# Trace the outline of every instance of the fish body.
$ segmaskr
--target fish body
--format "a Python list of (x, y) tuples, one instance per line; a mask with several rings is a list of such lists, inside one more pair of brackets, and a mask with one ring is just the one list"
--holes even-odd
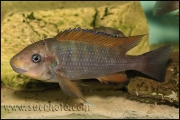
[(120, 73), (121, 71), (130, 70), (136, 70), (154, 78), (157, 81), (164, 81), (165, 76), (166, 64), (174, 46), (165, 46), (161, 48), (148, 52), (138, 56), (126, 55), (125, 53), (139, 43), (141, 39), (144, 35), (133, 36), (127, 37), (117, 37), (107, 34), (101, 32), (97, 32), (92, 30), (86, 30), (78, 28), (76, 29), (69, 29), (61, 32), (53, 38), (50, 38), (36, 42), (30, 45), (25, 48), (15, 56), (11, 58), (10, 63), (11, 67), (17, 72), (24, 75), (37, 79), (46, 81), (44, 80), (54, 79), (58, 81), (61, 88), (65, 93), (69, 95), (78, 97), (87, 102), (78, 88), (72, 81), (73, 80), (96, 78), (102, 82), (120, 82), (127, 79), (125, 75)]
[[(157, 1), (154, 6), (153, 13), (154, 16), (161, 15), (166, 13), (171, 12), (177, 9), (179, 9), (179, 1)], [(178, 16), (179, 16), (179, 12), (175, 15)]]
[(116, 48), (107, 48), (104, 46), (100, 46), (86, 43), (78, 42), (63, 42), (61, 43), (62, 47), (58, 47), (58, 53), (56, 54), (60, 53), (58, 57), (59, 65), (58, 63), (58, 68), (60, 69), (62, 76), (63, 76), (71, 80), (94, 78), (102, 77), (107, 75), (117, 73), (117, 72), (126, 70), (132, 67), (133, 62), (140, 58), (135, 57), (131, 57), (122, 55)]
[(124, 33), (123, 32), (113, 28), (109, 27), (107, 27), (101, 26), (94, 29), (95, 30), (99, 32), (102, 32), (110, 34), (114, 36), (121, 37), (125, 37)]

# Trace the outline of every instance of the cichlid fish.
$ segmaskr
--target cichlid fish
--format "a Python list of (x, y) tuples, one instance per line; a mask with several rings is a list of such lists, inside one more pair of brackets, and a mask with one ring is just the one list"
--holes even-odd
[(78, 97), (87, 102), (83, 95), (79, 89), (72, 80), (95, 78), (102, 82), (120, 82), (127, 79), (125, 74), (121, 74), (120, 71), (132, 70), (136, 70), (154, 78), (155, 80), (160, 82), (164, 81), (165, 77), (166, 64), (171, 53), (173, 49), (173, 45), (165, 46), (155, 50), (136, 56), (128, 55), (124, 54), (139, 43), (144, 35), (140, 35), (127, 37), (116, 37), (112, 35), (101, 32), (97, 32), (92, 30), (86, 30), (79, 28), (69, 29), (59, 33), (54, 38), (50, 38), (38, 41), (29, 45), (13, 57), (10, 59), (10, 64), (14, 71), (21, 74), (40, 80), (45, 80), (54, 79), (58, 81), (62, 91), (68, 95)]
[[(161, 15), (166, 13), (171, 12), (175, 10), (179, 9), (179, 1), (157, 1), (154, 6), (153, 13), (154, 16)], [(179, 16), (179, 12), (175, 15), (178, 16)]]
[(95, 31), (102, 32), (106, 33), (111, 34), (114, 36), (121, 37), (125, 37), (124, 33), (116, 29), (109, 27), (100, 26), (100, 27), (94, 29)]

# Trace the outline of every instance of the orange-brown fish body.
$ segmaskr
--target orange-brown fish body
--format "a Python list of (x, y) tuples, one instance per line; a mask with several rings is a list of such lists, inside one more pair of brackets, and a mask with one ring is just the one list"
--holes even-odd
[(57, 54), (59, 53), (58, 57), (59, 65), (58, 63), (58, 68), (61, 72), (62, 76), (63, 76), (71, 80), (85, 79), (90, 78), (96, 78), (109, 75), (109, 74), (113, 74), (118, 72), (126, 70), (127, 67), (123, 66), (126, 64), (130, 64), (129, 62), (133, 61), (131, 60), (126, 60), (124, 55), (121, 54), (118, 49), (113, 48), (109, 48), (92, 44), (85, 43), (79, 42), (71, 42), (67, 41), (69, 42), (60, 42), (60, 46), (58, 47)]
[(144, 35), (135, 36), (127, 37), (115, 37), (108, 34), (93, 31), (85, 30), (79, 28), (71, 30), (70, 29), (60, 33), (55, 37), (39, 41), (28, 46), (10, 60), (10, 63), (12, 67), (16, 72), (41, 80), (56, 79), (59, 83), (63, 91), (67, 94), (72, 96), (76, 96), (86, 101), (80, 91), (70, 80), (75, 80), (92, 78), (96, 78), (103, 82), (104, 81), (112, 81), (107, 79), (113, 78), (112, 82), (116, 81), (117, 83), (121, 78), (126, 80), (126, 76), (120, 76), (119, 72), (127, 70), (137, 70), (154, 78), (158, 81), (164, 81), (166, 64), (170, 54), (173, 48), (172, 46), (166, 46), (150, 52), (137, 56), (131, 56), (124, 54), (130, 49), (138, 44)]

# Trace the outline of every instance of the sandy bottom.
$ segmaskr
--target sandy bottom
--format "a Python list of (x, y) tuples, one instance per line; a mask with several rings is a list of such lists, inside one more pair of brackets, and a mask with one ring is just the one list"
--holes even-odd
[(1, 87), (1, 112), (2, 118), (60, 118), (83, 118), (81, 119), (88, 118), (172, 118), (179, 118), (179, 108), (172, 107), (165, 105), (148, 104), (142, 103), (135, 101), (129, 100), (126, 98), (126, 94), (122, 90), (118, 89), (119, 85), (108, 85), (102, 84), (98, 82), (94, 82), (93, 84), (88, 84), (91, 86), (80, 86), (86, 98), (92, 105), (87, 104), (78, 98), (70, 97), (64, 94), (59, 87), (42, 91), (16, 91), (9, 89), (5, 87)]

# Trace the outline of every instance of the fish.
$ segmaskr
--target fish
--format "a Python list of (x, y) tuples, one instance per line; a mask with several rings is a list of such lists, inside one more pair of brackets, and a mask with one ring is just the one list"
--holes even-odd
[[(179, 1), (157, 1), (154, 6), (153, 10), (153, 14), (154, 16), (161, 15), (166, 13), (171, 12), (175, 10), (179, 9)], [(179, 16), (179, 11), (178, 13), (174, 16)]]
[(131, 36), (127, 37), (119, 37), (108, 34), (103, 32), (99, 32), (98, 31), (79, 28), (70, 29), (72, 28), (59, 32), (55, 37), (51, 38), (47, 38), (36, 42), (29, 45), (22, 50), (10, 59), (10, 65), (14, 71), (18, 73), (35, 79), (44, 81), (49, 80), (57, 80), (61, 88), (64, 93), (70, 96), (77, 97), (88, 103), (81, 91), (74, 81), (82, 79), (88, 79), (95, 78), (102, 82), (120, 82), (127, 79), (126, 75), (121, 73), (122, 71), (131, 70), (136, 70), (154, 78), (155, 81), (162, 82), (165, 80), (166, 65), (170, 55), (173, 49), (173, 45), (168, 45), (145, 53), (140, 55), (128, 55), (125, 53), (132, 48), (139, 44), (143, 36), (147, 35), (147, 34)]
[(113, 36), (120, 37), (125, 37), (125, 35), (122, 31), (109, 27), (99, 26), (101, 27), (94, 28), (95, 31), (102, 32), (109, 34), (112, 34)]
[[(126, 37), (126, 35), (121, 31), (117, 29), (109, 27), (103, 26), (99, 26), (101, 27), (97, 27), (92, 30), (94, 30), (98, 32), (102, 32), (113, 35), (113, 36), (120, 37)], [(126, 79), (132, 78), (136, 76), (144, 75), (143, 78), (145, 75), (141, 73), (137, 72), (139, 71), (133, 70), (125, 70), (127, 71), (120, 72), (118, 78), (117, 77), (119, 83), (121, 79), (121, 82), (125, 82), (128, 80)], [(105, 80), (103, 77), (103, 80), (99, 79), (99, 81), (107, 84), (109, 83), (109, 79), (111, 79), (111, 81), (111, 83), (116, 81), (112, 81), (112, 80), (116, 80), (114, 79), (112, 79), (107, 77), (106, 78)], [(148, 76), (146, 76), (146, 77), (150, 77)]]

